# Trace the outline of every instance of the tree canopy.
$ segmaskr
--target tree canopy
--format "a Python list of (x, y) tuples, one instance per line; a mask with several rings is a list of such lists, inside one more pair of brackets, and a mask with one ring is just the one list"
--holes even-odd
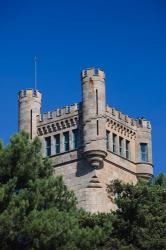
[(108, 187), (108, 192), (113, 192), (116, 198), (116, 202), (118, 209), (113, 213), (114, 217), (112, 222), (113, 224), (113, 229), (109, 239), (106, 246), (112, 246), (112, 249), (122, 249), (157, 250), (166, 250), (166, 177), (163, 173), (148, 182), (143, 181), (139, 181), (137, 185), (125, 184), (117, 180)]
[(60, 176), (56, 177), (52, 174), (54, 170), (49, 159), (43, 159), (41, 152), (41, 144), (38, 138), (31, 142), (28, 135), (24, 132), (12, 136), (10, 144), (6, 146), (0, 145), (0, 249), (10, 250), (11, 249), (52, 249), (97, 249), (97, 246), (102, 245), (105, 238), (106, 231), (112, 229), (109, 222), (109, 215), (92, 215), (76, 208), (77, 202), (74, 193), (68, 190)]
[(148, 182), (140, 181), (135, 185), (129, 184), (125, 184), (117, 179), (108, 186), (108, 192), (114, 194), (117, 207), (116, 211), (105, 214), (104, 213), (92, 214), (77, 208), (77, 201), (74, 193), (68, 190), (61, 176), (54, 177), (54, 169), (50, 160), (42, 157), (41, 150), (41, 143), (39, 139), (30, 140), (28, 134), (22, 132), (11, 137), (11, 141), (9, 145), (5, 146), (0, 142), (0, 249), (5, 250), (30, 250), (34, 249), (51, 250), (155, 250), (166, 250), (166, 176), (161, 174)]

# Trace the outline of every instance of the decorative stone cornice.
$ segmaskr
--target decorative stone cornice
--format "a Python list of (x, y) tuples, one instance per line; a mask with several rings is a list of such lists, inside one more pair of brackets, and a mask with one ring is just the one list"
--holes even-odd
[(119, 123), (119, 122), (114, 120), (109, 117), (107, 117), (107, 128), (119, 133), (123, 136), (123, 135), (129, 138), (130, 139), (131, 139), (135, 140), (136, 138), (136, 131), (135, 131), (128, 127), (124, 125)]
[(53, 122), (42, 126), (38, 126), (37, 132), (38, 134), (38, 136), (40, 136), (55, 132), (63, 130), (67, 128), (74, 127), (78, 126), (78, 117), (76, 116), (68, 119), (67, 119)]

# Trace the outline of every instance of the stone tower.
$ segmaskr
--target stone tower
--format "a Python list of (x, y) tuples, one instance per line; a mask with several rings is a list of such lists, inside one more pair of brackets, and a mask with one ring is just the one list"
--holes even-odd
[(98, 69), (91, 68), (83, 71), (81, 75), (82, 81), (82, 116), (83, 124), (82, 122), (83, 130), (83, 149), (84, 155), (91, 166), (95, 168), (99, 168), (103, 167), (103, 159), (107, 156), (106, 147), (106, 132), (105, 127), (106, 129), (105, 108), (106, 105), (105, 100), (105, 75), (103, 71)]
[[(151, 171), (153, 159), (152, 161), (152, 145), (151, 130), (151, 126), (150, 122), (143, 118), (137, 120), (137, 135), (135, 145), (136, 149), (135, 150), (136, 154), (137, 170), (137, 178), (140, 178), (149, 179), (149, 176), (150, 177), (148, 173)], [(146, 157), (144, 160), (140, 159), (140, 154), (141, 146), (145, 147), (147, 144), (147, 149), (144, 149), (144, 155), (142, 156)]]
[(18, 98), (19, 104), (19, 130), (24, 130), (29, 133), (30, 137), (33, 138), (36, 136), (37, 136), (37, 116), (40, 115), (41, 107), (41, 99), (42, 97), (40, 92), (36, 90), (30, 89), (26, 89), (28, 90), (20, 91), (19, 94)]
[(103, 71), (99, 69), (89, 68), (81, 72), (82, 98), (81, 102), (59, 109), (53, 111), (40, 114), (41, 102), (41, 95), (39, 91), (28, 89), (19, 93), (19, 129), (27, 131), (33, 139), (36, 135), (41, 139), (43, 147), (43, 157), (50, 157), (53, 163), (55, 171), (55, 175), (62, 175), (66, 184), (70, 190), (73, 190), (78, 200), (78, 206), (82, 207), (91, 212), (106, 212), (116, 208), (114, 201), (114, 197), (110, 197), (107, 192), (107, 184), (116, 179), (135, 184), (139, 178), (150, 179), (153, 173), (151, 134), (151, 123), (143, 118), (134, 119), (110, 106), (106, 105), (105, 90), (105, 75)]

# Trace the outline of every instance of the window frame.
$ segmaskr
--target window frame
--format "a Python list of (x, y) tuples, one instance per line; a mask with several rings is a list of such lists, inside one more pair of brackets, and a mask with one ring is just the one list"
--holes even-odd
[(120, 136), (119, 137), (119, 155), (122, 157), (124, 157), (124, 138)]
[(112, 152), (116, 154), (117, 154), (117, 136), (114, 132), (112, 135)]
[(110, 150), (110, 131), (108, 130), (106, 130), (106, 146), (107, 150)]
[(45, 149), (46, 155), (47, 157), (51, 156), (51, 136), (47, 136), (49, 137), (45, 137)]
[[(143, 162), (148, 162), (148, 143), (143, 143), (142, 141), (139, 145), (139, 153), (140, 161)], [(145, 150), (142, 150), (142, 146), (145, 146)]]
[(63, 137), (64, 147), (64, 152), (68, 152), (70, 149), (70, 138), (69, 131), (67, 131), (63, 133)]
[[(55, 154), (57, 154), (61, 153), (61, 141), (60, 134), (56, 134), (54, 137), (55, 143)], [(58, 140), (58, 144), (57, 142)]]
[(72, 136), (73, 138), (72, 143), (72, 147), (73, 149), (77, 149), (78, 147), (78, 129), (76, 128), (77, 129), (73, 129), (72, 132)]
[(128, 140), (126, 140), (125, 145), (126, 143), (125, 147), (126, 145), (126, 156), (125, 154), (126, 158), (126, 159), (130, 160), (131, 159), (130, 150), (130, 141)]

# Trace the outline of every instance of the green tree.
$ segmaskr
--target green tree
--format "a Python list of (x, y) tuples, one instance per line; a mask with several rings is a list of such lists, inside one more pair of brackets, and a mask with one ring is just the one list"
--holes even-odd
[(49, 159), (43, 159), (41, 153), (41, 144), (38, 138), (31, 142), (28, 135), (23, 132), (12, 137), (10, 144), (6, 146), (0, 145), (0, 249), (4, 250), (17, 249), (37, 249), (66, 250), (85, 249), (90, 250), (97, 249), (101, 249), (107, 237), (107, 232), (111, 232), (111, 215), (99, 214), (101, 215), (92, 215), (82, 210), (76, 209), (77, 202), (73, 192), (69, 192), (63, 182), (62, 177), (55, 177), (53, 174), (54, 170)]
[(163, 174), (158, 175), (160, 176), (154, 178), (150, 182), (140, 181), (137, 185), (125, 184), (117, 180), (108, 187), (108, 191), (112, 193), (113, 192), (116, 198), (116, 203), (118, 208), (116, 212), (113, 213), (114, 217), (113, 222), (113, 229), (111, 234), (105, 245), (105, 249), (124, 250), (124, 249), (129, 250), (139, 249), (140, 250), (166, 250), (166, 176)]

